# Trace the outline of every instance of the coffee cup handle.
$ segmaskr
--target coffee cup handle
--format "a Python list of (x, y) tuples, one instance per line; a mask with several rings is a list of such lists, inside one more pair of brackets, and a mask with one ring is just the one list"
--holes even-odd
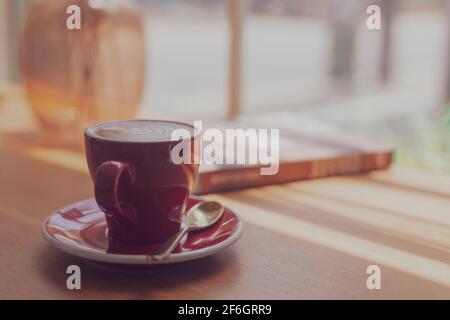
[(98, 205), (103, 212), (112, 216), (113, 217), (133, 223), (136, 223), (137, 215), (133, 207), (125, 205), (120, 201), (118, 193), (119, 183), (123, 183), (127, 185), (134, 183), (135, 179), (135, 172), (133, 167), (128, 163), (117, 161), (105, 161), (96, 170), (94, 181), (95, 189), (95, 197)]

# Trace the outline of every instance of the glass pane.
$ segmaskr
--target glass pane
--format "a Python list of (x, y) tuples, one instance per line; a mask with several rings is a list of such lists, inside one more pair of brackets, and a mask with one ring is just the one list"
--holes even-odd
[(227, 100), (226, 95), (227, 87), (228, 42), (227, 2), (223, 0), (217, 1), (146, 1), (141, 1), (146, 19), (146, 37), (148, 48), (147, 81), (145, 87), (141, 111), (142, 116), (198, 119), (212, 117), (220, 117), (225, 115)]
[(322, 98), (328, 83), (328, 57), (331, 41), (331, 31), (324, 16), (326, 12), (326, 1), (310, 1), (269, 0), (250, 2), (244, 29), (243, 94), (243, 104), (245, 112), (255, 112), (271, 110), (296, 108), (300, 105)]

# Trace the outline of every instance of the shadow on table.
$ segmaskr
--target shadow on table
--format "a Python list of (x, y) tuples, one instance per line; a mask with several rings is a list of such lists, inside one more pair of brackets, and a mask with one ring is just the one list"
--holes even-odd
[[(50, 282), (59, 290), (67, 292), (67, 298), (84, 298), (100, 299), (104, 298), (135, 299), (165, 298), (170, 299), (189, 298), (189, 287), (195, 288), (197, 295), (208, 294), (201, 289), (211, 287), (211, 278), (220, 278), (225, 271), (230, 272), (230, 267), (237, 280), (239, 271), (236, 267), (231, 267), (232, 261), (236, 258), (231, 250), (193, 261), (161, 266), (135, 267), (130, 269), (124, 266), (116, 266), (108, 264), (102, 264), (71, 256), (53, 249), (46, 248), (40, 252), (41, 262), (41, 271), (46, 280)], [(78, 265), (81, 270), (81, 290), (68, 290), (66, 286), (67, 279), (70, 275), (65, 272), (69, 265)], [(214, 290), (221, 291), (221, 285), (230, 287), (229, 276), (227, 282), (214, 281)]]

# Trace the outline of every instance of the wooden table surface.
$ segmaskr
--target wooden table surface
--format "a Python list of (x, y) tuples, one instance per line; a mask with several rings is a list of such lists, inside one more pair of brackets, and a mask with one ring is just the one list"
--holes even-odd
[[(113, 299), (124, 298), (147, 299), (230, 299), (237, 298), (250, 299), (349, 298), (353, 299), (424, 298), (450, 299), (450, 183), (448, 177), (433, 176), (398, 167), (388, 171), (349, 177), (338, 177), (244, 190), (237, 192), (209, 195), (205, 198), (215, 199), (235, 210), (247, 222), (243, 236), (235, 245), (216, 255), (192, 262), (135, 272), (126, 272), (99, 268), (86, 261), (61, 252), (47, 244), (40, 233), (42, 222), (49, 214), (70, 203), (93, 196), (92, 188), (82, 153), (66, 151), (51, 146), (48, 137), (41, 139), (35, 129), (36, 123), (20, 87), (11, 87), (0, 103), (0, 257), (0, 299), (74, 299), (84, 298)], [(66, 268), (73, 263), (81, 267), (81, 290), (68, 290), (66, 286)], [(381, 290), (369, 290), (366, 285), (367, 269), (371, 264), (381, 267)]]
[[(254, 299), (348, 298), (352, 299), (425, 298), (450, 299), (450, 184), (447, 178), (420, 173), (399, 167), (366, 175), (329, 178), (206, 196), (218, 200), (233, 209), (244, 218), (246, 225), (243, 236), (235, 245), (216, 255), (196, 261), (141, 271), (128, 272), (99, 268), (86, 261), (61, 252), (47, 244), (40, 232), (43, 220), (52, 212), (72, 202), (92, 196), (91, 183), (81, 155), (53, 150), (11, 148), (0, 144), (0, 298), (5, 299), (50, 299), (90, 298), (109, 299), (123, 298), (142, 299)], [(68, 290), (66, 286), (66, 268), (72, 264), (80, 265), (82, 275), (82, 290)], [(378, 265), (381, 269), (381, 290), (369, 290), (365, 284), (368, 276), (366, 272), (368, 265)]]

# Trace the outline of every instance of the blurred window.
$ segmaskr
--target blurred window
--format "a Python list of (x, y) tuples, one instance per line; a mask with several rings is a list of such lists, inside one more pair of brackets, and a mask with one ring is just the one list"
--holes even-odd
[(141, 0), (142, 10), (146, 18), (146, 34), (148, 41), (148, 73), (142, 105), (141, 114), (145, 116), (178, 118), (183, 119), (218, 117), (224, 117), (226, 113), (229, 40), (227, 13), (227, 0), (221, 0), (149, 1)]
[[(142, 105), (142, 115), (169, 117), (208, 118), (220, 118), (226, 116), (229, 102), (228, 92), (229, 62), (229, 46), (230, 42), (228, 0), (192, 0), (152, 1), (140, 0), (146, 19), (146, 27), (149, 46), (148, 80)], [(322, 98), (327, 84), (328, 65), (331, 33), (325, 16), (327, 12), (327, 1), (268, 0), (242, 1), (245, 13), (242, 30), (241, 90), (241, 112), (252, 112), (293, 108)]]
[(329, 53), (331, 49), (331, 31), (326, 18), (328, 1), (268, 0), (250, 1), (247, 10), (244, 27), (243, 61), (242, 65), (243, 75), (243, 92), (242, 107), (245, 112), (249, 112), (296, 108), (322, 98), (327, 87), (329, 68)]

